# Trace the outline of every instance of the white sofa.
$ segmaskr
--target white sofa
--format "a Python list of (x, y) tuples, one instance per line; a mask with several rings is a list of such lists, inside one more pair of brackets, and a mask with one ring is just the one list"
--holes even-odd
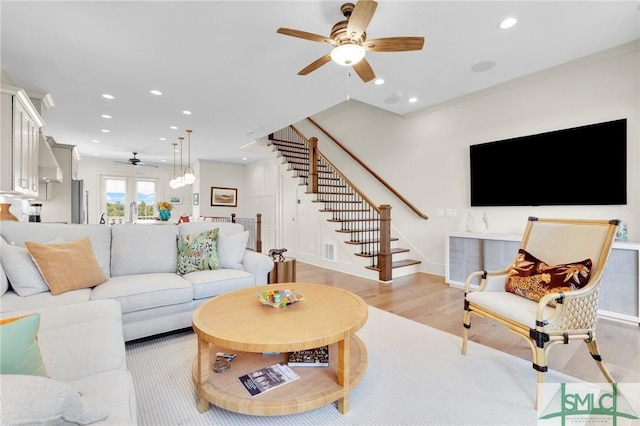
[[(232, 223), (200, 222), (154, 225), (131, 224), (115, 225), (91, 225), (40, 223), (1, 221), (0, 234), (3, 238), (1, 262), (9, 283), (1, 276), (0, 313), (4, 316), (9, 312), (109, 299), (118, 301), (121, 307), (124, 339), (128, 341), (191, 326), (193, 309), (209, 298), (236, 289), (266, 284), (274, 263), (269, 256), (246, 249), (247, 234), (242, 225)], [(39, 274), (25, 248), (25, 241), (48, 242), (74, 240), (88, 235), (97, 261), (108, 280), (104, 284), (53, 295), (42, 282), (38, 283), (33, 274)], [(184, 275), (177, 274), (177, 236), (201, 233), (216, 226), (219, 230), (218, 252), (222, 269), (192, 272)], [(16, 283), (21, 287), (19, 292), (15, 291)]]
[(136, 395), (131, 373), (127, 370), (120, 308), (117, 302), (109, 299), (41, 309), (26, 309), (22, 314), (39, 313), (41, 317), (37, 337), (38, 346), (47, 377), (18, 374), (1, 375), (0, 382), (2, 397), (2, 424), (68, 424), (137, 425)]

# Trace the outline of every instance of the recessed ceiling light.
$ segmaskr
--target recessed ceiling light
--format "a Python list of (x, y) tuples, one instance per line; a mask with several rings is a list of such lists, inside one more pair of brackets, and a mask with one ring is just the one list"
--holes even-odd
[(176, 126), (170, 126), (170, 129), (176, 130), (179, 128)]
[(246, 157), (242, 157), (242, 160), (245, 161), (249, 158)]
[(96, 143), (100, 143), (100, 141), (96, 139), (94, 139), (90, 142)]
[(102, 113), (101, 117), (107, 119), (111, 119), (112, 117), (111, 115), (103, 114)]
[(162, 95), (162, 92), (160, 90), (154, 89), (149, 91), (151, 92), (150, 93), (157, 96)]
[(110, 130), (106, 129), (101, 129), (101, 132), (106, 133), (110, 133)]
[(489, 70), (495, 67), (496, 63), (492, 61), (484, 61), (475, 64), (471, 67), (471, 71), (476, 72), (484, 72)]
[(191, 115), (191, 111), (185, 110), (183, 110), (182, 113), (186, 115)]
[(513, 17), (508, 17), (501, 21), (498, 26), (501, 29), (507, 29), (512, 27), (516, 25), (517, 21), (517, 19)]
[(385, 82), (383, 78), (377, 78), (374, 82), (375, 85), (381, 85), (385, 83), (383, 82)]
[(168, 160), (162, 159), (161, 162), (164, 163)]
[(113, 100), (111, 99), (115, 99), (115, 97), (113, 95), (105, 93), (105, 94), (102, 95), (103, 98)]
[(416, 97), (412, 97), (408, 99), (408, 102), (413, 103), (417, 102), (418, 100), (418, 98)]
[(92, 154), (95, 156), (99, 156), (101, 154), (97, 153)]
[(158, 139), (162, 141), (166, 141), (167, 139), (164, 137), (159, 137)]

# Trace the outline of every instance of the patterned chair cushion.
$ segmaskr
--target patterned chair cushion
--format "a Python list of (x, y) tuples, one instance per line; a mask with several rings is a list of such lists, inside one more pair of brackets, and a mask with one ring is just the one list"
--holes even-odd
[(505, 286), (506, 291), (537, 301), (549, 293), (576, 290), (585, 286), (589, 280), (592, 268), (592, 261), (589, 259), (565, 264), (549, 265), (525, 250), (519, 249), (517, 257), (510, 269)]

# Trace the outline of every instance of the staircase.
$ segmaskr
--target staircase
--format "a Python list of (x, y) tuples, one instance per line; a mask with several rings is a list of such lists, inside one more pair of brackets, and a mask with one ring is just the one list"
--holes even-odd
[(286, 128), (269, 135), (270, 144), (288, 166), (294, 177), (300, 179), (300, 185), (306, 185), (307, 193), (315, 195), (313, 202), (320, 204), (319, 212), (331, 214), (328, 221), (337, 225), (336, 232), (343, 234), (346, 238), (345, 243), (357, 247), (356, 256), (370, 259), (367, 269), (378, 271), (379, 281), (392, 281), (393, 269), (419, 264), (419, 260), (405, 259), (393, 261), (393, 256), (410, 252), (405, 248), (392, 248), (392, 242), (397, 242), (398, 238), (391, 237), (390, 214), (391, 206), (387, 205), (376, 206), (317, 149), (317, 138), (305, 138), (295, 127), (290, 126)]

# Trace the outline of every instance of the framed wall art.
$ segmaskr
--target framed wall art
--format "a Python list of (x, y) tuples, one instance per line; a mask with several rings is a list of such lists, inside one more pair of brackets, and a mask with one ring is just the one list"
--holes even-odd
[(218, 206), (237, 207), (237, 188), (211, 187), (211, 206)]
[(182, 204), (182, 196), (171, 195), (169, 198), (169, 202), (172, 204)]
[(199, 193), (194, 193), (193, 196), (193, 205), (199, 205)]

